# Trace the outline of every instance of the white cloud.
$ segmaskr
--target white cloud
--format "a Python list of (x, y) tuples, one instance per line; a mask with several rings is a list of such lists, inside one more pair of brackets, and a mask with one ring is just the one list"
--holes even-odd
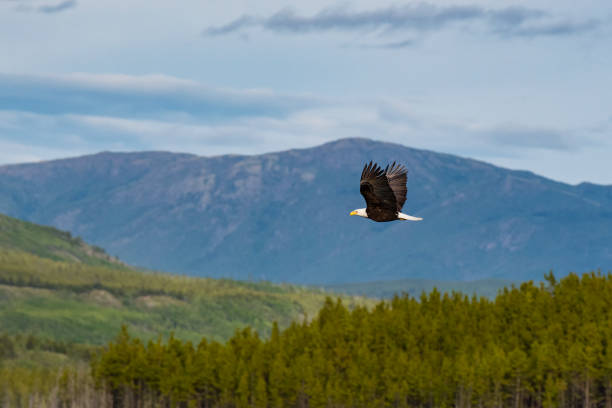
[(197, 82), (163, 75), (130, 76), (126, 75), (102, 75), (80, 74), (44, 76), (0, 74), (0, 86), (3, 90), (3, 95), (0, 99), (0, 109), (22, 110), (40, 113), (55, 114), (77, 113), (82, 114), (104, 114), (123, 117), (156, 117), (180, 113), (209, 119), (237, 116), (281, 116), (314, 103), (318, 100), (312, 96), (283, 94), (263, 89), (250, 89), (236, 90), (205, 86)]
[[(84, 112), (69, 102), (59, 111), (0, 110), (0, 137), (6, 149), (0, 159), (4, 163), (55, 158), (104, 150), (166, 150), (207, 155), (234, 153), (253, 154), (299, 147), (308, 147), (345, 137), (362, 137), (395, 142), (410, 146), (474, 157), (511, 166), (536, 153), (548, 157), (565, 157), (570, 152), (582, 158), (595, 149), (612, 149), (606, 141), (605, 123), (587, 129), (528, 126), (514, 122), (490, 123), (479, 121), (450, 119), (441, 114), (423, 111), (418, 102), (389, 98), (376, 98), (357, 101), (346, 98), (311, 98), (301, 106), (297, 105), (279, 115), (254, 110), (248, 115), (227, 115), (211, 120), (207, 114), (199, 115), (191, 107), (185, 111), (177, 109), (174, 115), (155, 115), (156, 110), (146, 111), (150, 99), (162, 105), (169, 104), (162, 98), (186, 93), (208, 88), (196, 82), (164, 77), (146, 77), (78, 75), (53, 82), (60, 103), (66, 99), (63, 82), (67, 84), (71, 93), (86, 97), (96, 87), (115, 98), (122, 97), (131, 101), (137, 96), (142, 102), (140, 109), (131, 115), (112, 115), (106, 107), (97, 108), (95, 102)], [(273, 91), (214, 90), (207, 93), (208, 102), (226, 104), (229, 95), (236, 99), (232, 103), (247, 106), (258, 102), (261, 95), (266, 102), (274, 97)], [(549, 173), (542, 171), (546, 175), (577, 182), (587, 178), (583, 173)], [(30, 93), (36, 93), (36, 84), (49, 88), (48, 81), (35, 79), (26, 87)], [(286, 100), (304, 100), (300, 95), (283, 95)], [(74, 90), (82, 86), (86, 91)], [(240, 101), (241, 95), (248, 102)]]

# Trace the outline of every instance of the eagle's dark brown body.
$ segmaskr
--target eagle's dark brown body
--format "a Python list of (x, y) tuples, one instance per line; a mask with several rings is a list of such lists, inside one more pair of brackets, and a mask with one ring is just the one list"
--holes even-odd
[(366, 209), (367, 217), (378, 222), (385, 222), (397, 220), (406, 199), (406, 192), (407, 170), (402, 166), (395, 163), (383, 169), (375, 163), (370, 162), (369, 164), (365, 165), (362, 173), (360, 185), (360, 191), (366, 201), (367, 207)]
[(366, 208), (366, 212), (368, 216), (368, 218), (378, 222), (383, 222), (394, 221), (398, 219), (398, 212), (392, 212), (384, 209), (378, 208)]

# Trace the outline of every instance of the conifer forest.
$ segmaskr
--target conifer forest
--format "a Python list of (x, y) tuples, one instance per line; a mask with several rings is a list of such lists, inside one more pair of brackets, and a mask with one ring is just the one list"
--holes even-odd
[[(595, 272), (580, 276), (573, 274), (557, 281), (552, 273), (546, 275), (546, 284), (523, 283), (520, 287), (505, 288), (494, 299), (469, 297), (459, 293), (440, 293), (436, 290), (418, 297), (399, 296), (371, 307), (363, 306), (346, 307), (340, 300), (328, 299), (318, 314), (281, 330), (276, 325), (265, 339), (249, 328), (239, 330), (226, 342), (209, 341), (204, 337), (198, 344), (171, 337), (145, 341), (130, 335), (129, 327), (123, 327), (115, 340), (93, 352), (89, 367), (65, 368), (59, 373), (0, 370), (0, 390), (5, 406), (214, 407), (479, 407), (612, 407), (612, 275)], [(17, 399), (18, 390), (38, 381), (47, 394), (39, 392), (25, 400)]]

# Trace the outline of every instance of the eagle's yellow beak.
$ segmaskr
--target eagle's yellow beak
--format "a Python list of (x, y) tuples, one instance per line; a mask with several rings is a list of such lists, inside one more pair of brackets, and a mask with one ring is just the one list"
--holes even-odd
[(356, 215), (357, 215), (357, 211), (351, 211), (349, 215), (351, 216)]

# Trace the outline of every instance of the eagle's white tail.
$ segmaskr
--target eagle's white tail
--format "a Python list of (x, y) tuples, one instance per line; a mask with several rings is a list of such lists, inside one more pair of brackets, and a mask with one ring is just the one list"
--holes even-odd
[(405, 220), (415, 221), (419, 221), (423, 219), (419, 217), (416, 217), (402, 213), (400, 213), (402, 212), (398, 213), (398, 219)]

